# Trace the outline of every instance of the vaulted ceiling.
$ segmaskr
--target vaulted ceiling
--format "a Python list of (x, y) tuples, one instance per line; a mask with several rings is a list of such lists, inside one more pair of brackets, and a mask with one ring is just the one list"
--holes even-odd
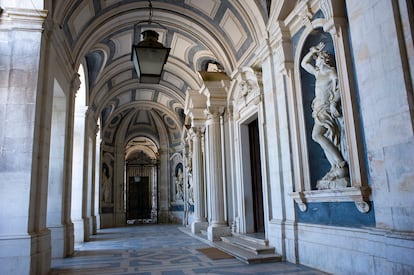
[[(177, 144), (183, 124), (183, 113), (185, 94), (188, 89), (200, 90), (203, 84), (199, 71), (205, 70), (208, 63), (218, 63), (230, 77), (241, 65), (249, 65), (252, 54), (266, 39), (266, 26), (270, 1), (260, 0), (152, 0), (152, 20), (155, 24), (142, 23), (138, 25), (135, 32), (133, 27), (137, 22), (149, 20), (149, 0), (76, 0), (68, 1), (52, 0), (49, 9), (53, 14), (53, 18), (63, 31), (66, 50), (75, 69), (82, 63), (85, 67), (87, 78), (87, 102), (90, 109), (94, 112), (96, 119), (100, 118), (103, 139), (108, 144), (114, 144), (116, 136), (122, 135), (125, 143), (135, 136), (146, 136), (158, 143), (161, 125), (164, 130), (170, 145)], [(140, 84), (130, 59), (131, 45), (141, 40), (140, 32), (151, 28), (160, 34), (159, 41), (171, 49), (170, 55), (165, 65), (160, 84)]]

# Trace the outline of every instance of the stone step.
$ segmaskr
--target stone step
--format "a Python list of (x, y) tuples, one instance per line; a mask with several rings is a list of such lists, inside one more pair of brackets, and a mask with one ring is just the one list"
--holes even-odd
[(275, 248), (267, 245), (260, 241), (264, 241), (262, 240), (253, 240), (235, 236), (231, 236), (233, 237), (221, 237), (222, 242), (228, 243), (246, 250), (257, 255), (262, 254), (274, 254), (275, 252)]
[[(202, 230), (201, 234), (192, 234), (190, 230), (186, 228), (182, 228), (178, 228), (183, 232), (192, 236), (199, 240), (217, 248), (233, 256), (237, 259), (248, 264), (253, 263), (278, 262), (282, 261), (282, 256), (275, 253), (257, 254), (239, 246), (228, 243), (223, 241), (219, 241), (211, 242), (207, 240), (207, 230)], [(259, 241), (260, 245), (263, 242)], [(252, 242), (257, 241), (256, 239)]]
[(273, 262), (278, 262), (282, 261), (282, 256), (274, 253), (258, 254), (252, 252), (236, 245), (222, 241), (219, 241), (214, 243), (215, 246), (225, 252), (233, 256), (239, 260), (248, 264), (258, 263)]
[(252, 236), (244, 234), (236, 233), (232, 233), (232, 235), (238, 238), (240, 238), (253, 242), (260, 244), (264, 246), (268, 246), (269, 242), (268, 240), (259, 238), (254, 236), (254, 235)]

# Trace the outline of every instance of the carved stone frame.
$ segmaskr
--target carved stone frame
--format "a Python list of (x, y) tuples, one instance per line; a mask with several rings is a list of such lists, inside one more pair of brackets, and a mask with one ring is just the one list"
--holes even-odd
[(322, 11), (324, 18), (319, 18), (311, 20), (312, 11), (307, 12), (308, 20), (303, 20), (305, 28), (298, 42), (297, 49), (301, 49), (307, 37), (312, 30), (322, 27), (324, 31), (330, 34), (334, 45), (337, 71), (341, 93), (344, 121), (348, 151), (349, 167), (351, 187), (336, 189), (314, 190), (311, 189), (308, 161), (304, 116), (302, 108), (297, 106), (302, 106), (302, 94), (300, 82), (300, 50), (296, 51), (294, 59), (294, 73), (297, 93), (295, 97), (296, 101), (294, 105), (298, 114), (299, 153), (295, 167), (299, 167), (300, 171), (296, 171), (297, 177), (295, 183), (294, 192), (289, 194), (298, 204), (300, 211), (307, 211), (307, 203), (312, 202), (343, 202), (350, 201), (354, 202), (358, 210), (363, 213), (367, 213), (370, 209), (369, 201), (370, 189), (367, 183), (362, 141), (358, 116), (357, 96), (355, 92), (353, 76), (352, 74), (353, 70), (351, 62), (350, 48), (348, 44), (347, 21), (345, 17), (345, 4), (341, 1), (320, 0), (318, 9)]
[[(234, 83), (231, 95), (229, 96), (229, 100), (231, 101), (233, 120), (233, 148), (235, 186), (233, 187), (235, 191), (235, 200), (237, 200), (237, 207), (233, 230), (238, 233), (250, 233), (254, 231), (253, 216), (253, 210), (251, 202), (252, 198), (251, 184), (250, 159), (246, 159), (248, 147), (244, 142), (247, 142), (245, 134), (247, 129), (247, 125), (255, 119), (258, 119), (261, 167), (262, 171), (262, 183), (263, 194), (269, 193), (267, 184), (267, 171), (266, 166), (267, 158), (263, 144), (266, 144), (265, 137), (263, 96), (262, 72), (249, 67), (242, 67), (233, 79)], [(269, 221), (269, 212), (265, 206), (263, 210), (264, 219)], [(263, 205), (269, 205), (267, 196), (263, 195)], [(268, 225), (265, 221), (264, 226), (267, 239)]]

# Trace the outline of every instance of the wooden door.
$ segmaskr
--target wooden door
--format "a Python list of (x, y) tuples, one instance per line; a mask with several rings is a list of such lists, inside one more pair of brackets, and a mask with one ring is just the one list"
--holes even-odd
[(128, 204), (127, 213), (127, 220), (140, 219), (150, 219), (151, 217), (150, 189), (149, 182), (149, 177), (137, 177), (137, 179), (134, 177), (129, 177), (129, 185), (127, 199)]
[(251, 168), (252, 185), (253, 205), (254, 226), (255, 232), (264, 232), (264, 225), (263, 202), (262, 180), (261, 169), (260, 146), (259, 135), (258, 120), (256, 119), (248, 125), (249, 131), (250, 158)]

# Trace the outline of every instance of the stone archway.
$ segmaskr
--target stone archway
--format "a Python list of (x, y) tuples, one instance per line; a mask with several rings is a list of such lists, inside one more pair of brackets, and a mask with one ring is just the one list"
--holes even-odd
[(149, 223), (158, 223), (158, 168), (159, 158), (158, 149), (155, 143), (150, 139), (146, 137), (137, 137), (128, 142), (126, 147), (125, 162), (125, 177), (124, 190), (126, 218), (126, 224)]

